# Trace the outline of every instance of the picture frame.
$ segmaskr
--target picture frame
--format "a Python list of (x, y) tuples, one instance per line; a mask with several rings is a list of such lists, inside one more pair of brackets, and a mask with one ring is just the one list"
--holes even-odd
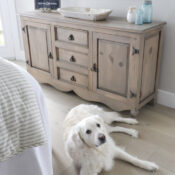
[(45, 10), (49, 9), (50, 10), (55, 10), (59, 8), (60, 6), (60, 0), (35, 0), (35, 9), (40, 9)]

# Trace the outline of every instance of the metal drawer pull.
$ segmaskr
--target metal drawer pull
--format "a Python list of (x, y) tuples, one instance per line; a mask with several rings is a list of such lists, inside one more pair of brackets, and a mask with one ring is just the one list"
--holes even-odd
[(76, 60), (74, 56), (71, 56), (70, 61), (71, 62), (76, 62)]
[(132, 55), (139, 54), (139, 49), (135, 49), (133, 46), (132, 51)]
[(71, 33), (68, 38), (68, 40), (73, 41), (74, 39), (74, 37)]
[(77, 82), (76, 81), (76, 80), (75, 76), (73, 76), (71, 77), (71, 81)]

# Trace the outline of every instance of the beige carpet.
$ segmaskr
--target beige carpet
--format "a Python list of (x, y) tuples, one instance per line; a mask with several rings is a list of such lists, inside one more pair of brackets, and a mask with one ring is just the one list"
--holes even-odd
[[(99, 175), (165, 175), (175, 175), (175, 110), (165, 107), (158, 105), (155, 106), (147, 106), (142, 109), (137, 117), (139, 124), (134, 126), (129, 126), (125, 124), (118, 124), (118, 125), (137, 129), (139, 131), (140, 135), (138, 139), (134, 139), (127, 135), (116, 133), (118, 134), (112, 134), (112, 136), (118, 145), (125, 147), (128, 152), (140, 158), (156, 162), (160, 166), (160, 170), (156, 172), (149, 172), (135, 167), (127, 163), (121, 161), (117, 161), (111, 172), (103, 172)], [(64, 152), (64, 148), (62, 140), (63, 131), (62, 127), (63, 121), (65, 117), (67, 112), (73, 107), (79, 104), (88, 103), (72, 93), (63, 93), (47, 85), (41, 85), (44, 92), (49, 113), (49, 118), (50, 120), (52, 133), (53, 155), (54, 175), (76, 175), (73, 168), (70, 163), (67, 159)], [(23, 63), (15, 62), (18, 64), (23, 65)]]

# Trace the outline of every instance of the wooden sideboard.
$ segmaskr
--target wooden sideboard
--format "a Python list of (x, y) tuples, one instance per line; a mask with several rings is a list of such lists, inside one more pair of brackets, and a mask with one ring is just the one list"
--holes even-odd
[(141, 107), (150, 102), (155, 103), (156, 99), (159, 72), (163, 33), (164, 22), (152, 22), (154, 23), (139, 26), (132, 24), (128, 24), (125, 19), (112, 17), (105, 21), (99, 21), (95, 22), (61, 17), (58, 13), (43, 13), (35, 11), (21, 14), (21, 18), (27, 69), (40, 83), (47, 83), (62, 91), (73, 91), (85, 100), (103, 103), (117, 111), (130, 110), (134, 116)]

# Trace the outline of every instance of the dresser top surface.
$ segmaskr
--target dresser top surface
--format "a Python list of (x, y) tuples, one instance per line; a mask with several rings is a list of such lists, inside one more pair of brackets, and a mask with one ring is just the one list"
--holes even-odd
[(64, 17), (57, 12), (48, 13), (44, 13), (39, 11), (31, 11), (33, 12), (29, 12), (21, 13), (20, 16), (33, 18), (37, 19), (50, 21), (57, 22), (70, 23), (78, 25), (82, 25), (94, 27), (105, 28), (114, 30), (129, 31), (127, 32), (142, 33), (148, 31), (148, 30), (160, 27), (166, 24), (166, 22), (158, 21), (153, 21), (153, 23), (149, 24), (140, 25), (130, 24), (127, 22), (125, 18), (117, 17), (110, 17), (107, 19), (103, 21), (92, 21), (77, 19), (70, 18)]

